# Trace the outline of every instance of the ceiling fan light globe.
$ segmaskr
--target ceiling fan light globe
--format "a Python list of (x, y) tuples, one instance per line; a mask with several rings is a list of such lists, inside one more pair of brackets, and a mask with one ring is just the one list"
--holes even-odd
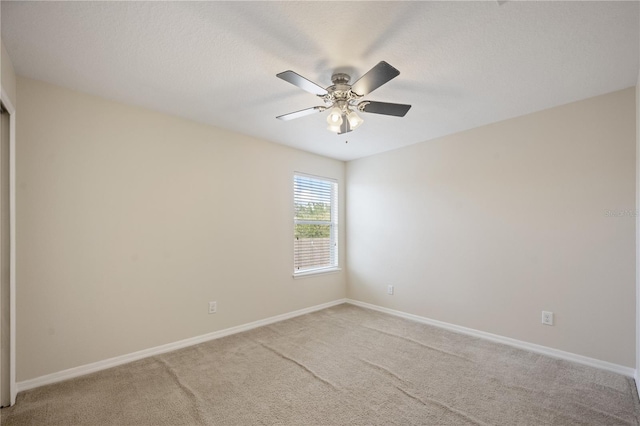
[(342, 123), (343, 121), (342, 116), (342, 112), (339, 107), (335, 107), (331, 109), (329, 114), (327, 118), (327, 121), (330, 126), (336, 125), (339, 127)]
[(362, 124), (364, 120), (360, 117), (359, 117), (355, 111), (350, 111), (347, 116), (347, 119), (352, 130), (358, 127)]

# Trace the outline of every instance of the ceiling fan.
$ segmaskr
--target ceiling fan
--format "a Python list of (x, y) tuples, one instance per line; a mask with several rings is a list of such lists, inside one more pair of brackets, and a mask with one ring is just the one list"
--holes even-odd
[(363, 112), (402, 117), (407, 113), (411, 105), (362, 100), (362, 98), (400, 74), (398, 70), (386, 62), (381, 61), (350, 86), (349, 82), (351, 77), (344, 73), (334, 73), (331, 78), (333, 84), (325, 89), (294, 72), (290, 70), (277, 74), (276, 76), (300, 88), (321, 98), (325, 104), (278, 116), (276, 118), (286, 121), (330, 109), (330, 113), (327, 118), (328, 130), (340, 134), (350, 132), (362, 124), (363, 120), (358, 116), (357, 112)]

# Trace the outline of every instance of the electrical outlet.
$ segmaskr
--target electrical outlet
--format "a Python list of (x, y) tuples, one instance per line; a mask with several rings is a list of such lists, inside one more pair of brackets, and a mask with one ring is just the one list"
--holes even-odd
[(553, 312), (546, 311), (542, 311), (542, 324), (547, 325), (553, 325)]
[(387, 294), (392, 295), (394, 294), (394, 286), (392, 285), (388, 285), (387, 290)]
[(209, 314), (213, 314), (217, 312), (217, 302), (215, 301), (210, 301), (209, 303), (209, 307), (208, 312)]

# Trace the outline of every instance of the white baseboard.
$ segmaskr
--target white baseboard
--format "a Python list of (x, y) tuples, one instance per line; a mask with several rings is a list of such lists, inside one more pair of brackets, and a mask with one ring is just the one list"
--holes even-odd
[(339, 299), (334, 301), (294, 311), (245, 324), (221, 330), (163, 345), (99, 361), (16, 383), (17, 392), (23, 391), (34, 388), (66, 380), (132, 362), (138, 360), (198, 344), (256, 328), (341, 304), (345, 303), (347, 299)]
[(527, 342), (473, 329), (415, 315), (347, 298), (346, 302), (353, 305), (370, 309), (445, 329), (456, 332), (488, 340), (552, 357), (574, 362), (585, 365), (621, 374), (632, 378), (636, 377), (636, 386), (638, 386), (638, 380), (636, 376), (636, 370), (632, 368), (604, 361)]
[(172, 351), (256, 328), (341, 304), (346, 303), (374, 310), (456, 332), (469, 335), (504, 344), (533, 352), (598, 368), (635, 378), (636, 384), (640, 395), (640, 383), (636, 369), (563, 351), (506, 337), (423, 317), (351, 299), (339, 299), (334, 301), (275, 316), (195, 337), (139, 351), (76, 367), (16, 383), (16, 390), (19, 392), (85, 375), (149, 357)]

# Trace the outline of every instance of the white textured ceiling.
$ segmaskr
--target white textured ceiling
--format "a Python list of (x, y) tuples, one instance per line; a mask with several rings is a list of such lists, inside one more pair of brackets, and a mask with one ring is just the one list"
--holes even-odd
[[(342, 160), (355, 159), (573, 101), (633, 86), (637, 81), (639, 61), (639, 2), (214, 2), (15, 2), (1, 1), (1, 36), (18, 74), (119, 101), (154, 109)], [(275, 77), (277, 73), (291, 69), (326, 88), (334, 70), (349, 71), (353, 81), (382, 59), (399, 69), (402, 74), (364, 99), (414, 105), (404, 118), (362, 113), (365, 123), (354, 132), (338, 136), (326, 130), (325, 113), (286, 122), (274, 119), (278, 115), (322, 104), (319, 99)]]

